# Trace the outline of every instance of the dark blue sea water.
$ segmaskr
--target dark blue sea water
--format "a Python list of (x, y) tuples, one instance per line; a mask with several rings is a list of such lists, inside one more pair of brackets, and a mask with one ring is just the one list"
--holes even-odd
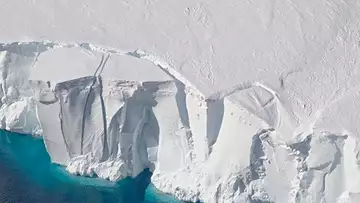
[(88, 178), (69, 175), (62, 167), (51, 163), (42, 139), (33, 137), (28, 135), (23, 135), (2, 130), (0, 130), (0, 203), (139, 203), (137, 202), (152, 203), (164, 202), (168, 203), (181, 202), (176, 200), (171, 196), (162, 193), (157, 190), (150, 184), (150, 171), (145, 171), (136, 178), (123, 180), (117, 183), (113, 183), (105, 180), (93, 178)]

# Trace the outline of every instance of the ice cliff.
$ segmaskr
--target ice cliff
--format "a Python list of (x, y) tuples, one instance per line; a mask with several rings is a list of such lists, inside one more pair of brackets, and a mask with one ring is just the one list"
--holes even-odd
[[(90, 44), (61, 44), (53, 42), (3, 43), (0, 51), (1, 89), (1, 105), (0, 112), (1, 128), (13, 131), (43, 136), (47, 150), (53, 162), (64, 165), (70, 173), (87, 176), (96, 176), (114, 181), (129, 176), (137, 176), (144, 168), (150, 168), (153, 172), (152, 182), (162, 191), (173, 194), (183, 200), (213, 202), (355, 202), (359, 199), (360, 177), (358, 153), (360, 149), (357, 138), (346, 133), (337, 131), (336, 124), (345, 126), (349, 124), (338, 118), (334, 112), (346, 105), (356, 105), (356, 94), (325, 111), (316, 122), (316, 126), (333, 126), (328, 131), (320, 130), (320, 127), (309, 131), (303, 127), (291, 110), (275, 91), (260, 82), (243, 83), (229, 90), (205, 96), (188, 81), (173, 69), (164, 66), (154, 58), (139, 50), (132, 52), (122, 53), (115, 50), (100, 48)], [(348, 112), (349, 119), (356, 112)]]
[(152, 182), (160, 189), (184, 200), (202, 200), (206, 202), (347, 203), (360, 201), (359, 146), (360, 66), (360, 2), (355, 0), (289, 0), (285, 1), (271, 0), (206, 0), (130, 0), (114, 1), (74, 0), (50, 1), (46, 0), (16, 1), (0, 1), (0, 67), (1, 127), (12, 131), (42, 135), (52, 160), (65, 166), (69, 172), (89, 176), (95, 175), (113, 180), (135, 175), (145, 167), (153, 169)]

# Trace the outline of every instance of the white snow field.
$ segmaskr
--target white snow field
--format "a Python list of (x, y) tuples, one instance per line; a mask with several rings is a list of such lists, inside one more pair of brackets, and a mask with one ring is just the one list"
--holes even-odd
[(284, 0), (221, 0), (127, 0), (111, 1), (79, 0), (75, 1), (23, 0), (2, 0), (0, 4), (0, 113), (1, 129), (43, 136), (45, 144), (53, 162), (64, 165), (70, 173), (88, 176), (99, 176), (113, 181), (138, 174), (146, 167), (153, 171), (152, 181), (156, 187), (183, 200), (210, 202), (263, 203), (360, 203), (360, 0)]

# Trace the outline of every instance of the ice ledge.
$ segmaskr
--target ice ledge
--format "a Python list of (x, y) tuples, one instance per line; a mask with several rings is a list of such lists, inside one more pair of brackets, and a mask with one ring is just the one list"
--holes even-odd
[[(175, 195), (182, 200), (202, 200), (206, 202), (304, 202), (315, 201), (340, 202), (347, 198), (356, 198), (357, 190), (356, 180), (359, 175), (356, 155), (359, 151), (358, 140), (349, 133), (339, 133), (336, 128), (329, 133), (319, 129), (315, 130), (299, 122), (296, 115), (283, 97), (264, 84), (254, 81), (240, 84), (233, 89), (205, 96), (180, 74), (172, 68), (171, 63), (143, 51), (124, 52), (98, 47), (88, 43), (74, 44), (64, 44), (52, 42), (17, 42), (0, 45), (1, 95), (0, 119), (3, 129), (19, 132), (43, 135), (47, 149), (53, 161), (67, 166), (67, 170), (71, 173), (90, 176), (95, 175), (112, 180), (117, 180), (127, 176), (135, 176), (145, 168), (151, 168), (154, 174), (151, 181), (161, 190)], [(327, 129), (326, 122), (334, 122), (333, 117), (320, 117), (312, 123)], [(342, 185), (340, 189), (335, 190), (336, 180), (342, 180)], [(324, 115), (333, 114), (332, 111), (324, 111)]]

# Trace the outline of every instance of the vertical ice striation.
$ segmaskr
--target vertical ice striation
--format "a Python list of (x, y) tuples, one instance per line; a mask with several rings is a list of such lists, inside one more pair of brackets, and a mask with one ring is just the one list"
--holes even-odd
[[(98, 143), (95, 139), (103, 136), (102, 119), (101, 110), (99, 85), (98, 80), (94, 77), (87, 77), (57, 84), (55, 88), (55, 92), (59, 100), (61, 110), (60, 114), (61, 126), (65, 142), (71, 158), (89, 153), (93, 153), (97, 154), (102, 147), (102, 142)], [(93, 149), (94, 143), (100, 144), (99, 149)], [(102, 155), (98, 155), (96, 159), (100, 160)]]

